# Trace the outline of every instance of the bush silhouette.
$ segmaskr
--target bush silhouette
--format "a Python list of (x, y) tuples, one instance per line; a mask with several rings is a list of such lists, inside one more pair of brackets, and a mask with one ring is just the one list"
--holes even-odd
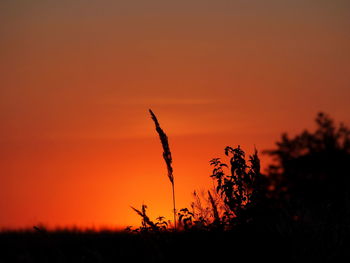
[[(234, 148), (227, 146), (225, 149), (225, 155), (230, 157), (229, 166), (225, 163), (221, 162), (220, 158), (215, 158), (210, 161), (210, 163), (214, 168), (211, 177), (215, 179), (217, 183), (216, 191), (220, 194), (225, 204), (228, 208), (222, 220), (232, 226), (237, 223), (244, 223), (252, 219), (253, 213), (252, 215), (253, 207), (257, 204), (259, 197), (259, 189), (261, 180), (260, 167), (260, 162), (257, 151), (256, 149), (254, 154), (250, 156), (248, 163), (245, 159), (245, 152), (240, 147)], [(217, 215), (215, 209), (213, 215)], [(211, 196), (209, 192), (209, 200)], [(215, 207), (213, 204), (213, 210)]]
[(317, 129), (313, 132), (305, 130), (291, 139), (285, 132), (280, 141), (276, 143), (277, 148), (266, 152), (275, 158), (276, 164), (270, 165), (268, 172), (268, 176), (271, 181), (270, 186), (272, 197), (276, 202), (278, 206), (287, 208), (294, 219), (306, 222), (315, 222), (321, 220), (326, 221), (335, 220), (339, 222), (349, 218), (349, 206), (350, 152), (350, 130), (342, 124), (337, 126), (331, 118), (323, 113), (319, 113), (316, 119)]

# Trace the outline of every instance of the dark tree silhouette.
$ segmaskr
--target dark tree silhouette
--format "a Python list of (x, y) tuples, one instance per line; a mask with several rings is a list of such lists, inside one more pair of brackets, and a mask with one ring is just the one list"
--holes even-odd
[(288, 209), (292, 218), (307, 223), (313, 223), (321, 221), (326, 222), (332, 221), (342, 224), (348, 223), (350, 199), (349, 200), (350, 162), (350, 131), (345, 125), (341, 124), (337, 126), (331, 118), (323, 113), (319, 113), (316, 119), (317, 128), (313, 133), (306, 130), (291, 139), (287, 134), (283, 134), (281, 140), (276, 143), (277, 147), (275, 150), (264, 151), (275, 158), (276, 164), (269, 166), (268, 175), (272, 182), (269, 187), (273, 197), (281, 207)]

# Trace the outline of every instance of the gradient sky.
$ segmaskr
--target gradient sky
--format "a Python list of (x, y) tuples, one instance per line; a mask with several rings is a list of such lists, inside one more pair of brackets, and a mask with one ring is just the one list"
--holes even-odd
[[(152, 218), (163, 214), (171, 220), (171, 187), (167, 177), (161, 146), (148, 112), (152, 108), (169, 137), (174, 163), (175, 188), (178, 208), (189, 207), (193, 190), (211, 188), (209, 159), (223, 155), (224, 146), (241, 144), (248, 153), (253, 152), (254, 144), (260, 151), (272, 147), (283, 131), (293, 134), (307, 128), (312, 128), (316, 113), (321, 110), (350, 126), (350, 2), (346, 0), (264, 0), (238, 1), (230, 0), (142, 1), (33, 0), (29, 1), (2, 0), (0, 7), (0, 228), (20, 228), (42, 223), (48, 226), (111, 227), (138, 226), (140, 219), (129, 207), (147, 204)], [(263, 157), (263, 167), (268, 160)]]

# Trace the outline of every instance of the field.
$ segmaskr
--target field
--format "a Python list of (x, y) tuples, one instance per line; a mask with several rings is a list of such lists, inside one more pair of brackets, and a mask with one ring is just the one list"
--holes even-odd
[(247, 227), (231, 231), (205, 231), (155, 232), (134, 233), (105, 231), (101, 232), (62, 231), (48, 232), (27, 231), (17, 232), (4, 232), (0, 234), (0, 243), (1, 249), (0, 262), (107, 262), (236, 262), (240, 261), (247, 262), (258, 262), (267, 260), (267, 262), (345, 262), (350, 259), (349, 250), (349, 238), (345, 239), (334, 232), (326, 230), (320, 233), (300, 229), (289, 230), (283, 233), (269, 229), (257, 229)]

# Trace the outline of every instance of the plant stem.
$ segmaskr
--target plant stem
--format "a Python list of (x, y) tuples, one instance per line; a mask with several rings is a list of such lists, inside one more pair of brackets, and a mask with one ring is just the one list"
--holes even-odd
[(174, 228), (176, 232), (176, 214), (175, 199), (175, 193), (174, 186), (174, 182), (172, 182), (172, 188), (173, 200), (173, 204), (174, 212), (173, 210), (174, 214)]

